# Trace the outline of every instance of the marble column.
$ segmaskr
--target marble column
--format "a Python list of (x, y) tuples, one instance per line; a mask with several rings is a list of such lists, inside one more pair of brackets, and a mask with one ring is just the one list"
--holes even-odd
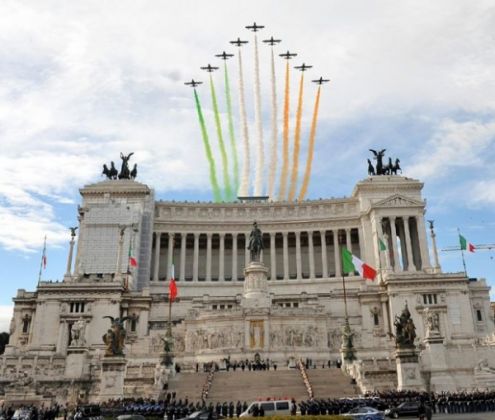
[(289, 265), (288, 244), (288, 232), (283, 232), (283, 258), (284, 276), (284, 280), (288, 280), (289, 278)]
[(211, 233), (207, 233), (207, 239), (206, 260), (206, 281), (211, 281), (211, 277), (212, 259), (212, 235)]
[(154, 262), (153, 281), (158, 281), (159, 277), (159, 263), (160, 257), (161, 237), (161, 233), (156, 231), (155, 236), (155, 247)]
[(276, 233), (274, 232), (270, 232), (270, 255), (271, 273), (270, 280), (276, 280), (276, 245)]
[(391, 237), (393, 256), (394, 262), (393, 266), (393, 270), (397, 272), (400, 268), (399, 262), (399, 258), (397, 246), (397, 242), (396, 223), (396, 218), (394, 217), (389, 217), (390, 224), (391, 230)]
[(434, 258), (434, 262), (435, 264), (434, 266), (435, 272), (441, 272), (441, 267), (440, 265), (438, 253), (436, 241), (436, 235), (434, 229), (434, 222), (435, 221), (431, 220), (429, 221), (430, 225), (430, 233), (432, 245), (432, 250)]
[(237, 278), (238, 268), (238, 244), (237, 242), (238, 238), (238, 234), (233, 232), (232, 237), (232, 281), (236, 281), (238, 277)]
[[(351, 236), (351, 232), (350, 228), (346, 228), (348, 229), (345, 229), (346, 237), (346, 247), (351, 254), (353, 253), (352, 248)], [(349, 275), (354, 276), (355, 274), (355, 272), (351, 273), (349, 273)]]
[(326, 233), (325, 229), (320, 231), (321, 241), (321, 249), (322, 269), (322, 277), (327, 279), (328, 275), (328, 269), (327, 256), (326, 237)]
[(225, 234), (220, 232), (219, 237), (220, 241), (219, 254), (219, 281), (224, 281), (225, 279), (224, 270), (225, 242)]
[(335, 265), (336, 277), (340, 277), (342, 276), (341, 265), (340, 244), (339, 246), (339, 230), (334, 228), (333, 232), (334, 248), (334, 253)]
[(168, 236), (169, 240), (168, 245), (167, 266), (167, 271), (166, 280), (170, 278), (171, 274), (171, 269), (173, 262), (174, 241), (175, 235), (174, 233), (169, 233)]
[(309, 231), (308, 233), (307, 231), (308, 237), (308, 244), (309, 264), (310, 278), (313, 279), (315, 278), (315, 269), (314, 250), (313, 235), (313, 231)]
[[(379, 266), (383, 267), (388, 270), (390, 269), (389, 249), (389, 245), (387, 235), (384, 234), (383, 229), (383, 218), (378, 218), (378, 222), (376, 223), (376, 227), (378, 236), (378, 240), (376, 245), (378, 248), (378, 253), (380, 261), (379, 262)], [(380, 251), (379, 241), (382, 241), (386, 246), (386, 251)], [(384, 261), (382, 260), (382, 253), (384, 257)]]
[(427, 240), (426, 237), (426, 229), (424, 223), (424, 219), (422, 215), (420, 216), (416, 216), (416, 222), (418, 233), (419, 244), (422, 266), (417, 268), (420, 269), (431, 268), (431, 265), (429, 257)]
[(124, 226), (119, 226), (119, 237), (117, 255), (117, 259), (115, 273), (115, 280), (119, 282), (122, 278), (122, 257), (124, 240), (124, 236), (126, 227)]
[(250, 232), (249, 232), (245, 234), (245, 267), (248, 267), (250, 260), (250, 251), (248, 248)]
[(361, 260), (365, 260), (365, 254), (364, 243), (363, 239), (364, 239), (363, 233), (362, 226), (359, 226), (357, 229), (358, 234), (358, 238), (360, 254), (360, 258)]
[(180, 262), (180, 281), (185, 281), (185, 277), (186, 257), (186, 247), (187, 233), (181, 233), (181, 241)]
[(70, 245), (67, 263), (66, 273), (65, 276), (69, 277), (71, 276), (72, 268), (73, 251), (75, 242), (75, 232), (73, 232), (73, 235), (71, 235)]
[(194, 242), (193, 263), (193, 281), (198, 281), (199, 260), (199, 233), (194, 233)]
[(403, 217), (403, 221), (405, 237), (406, 247), (408, 265), (407, 268), (408, 271), (416, 271), (416, 268), (414, 262), (412, 251), (412, 244), (409, 226), (409, 217)]
[(295, 234), (296, 240), (296, 276), (298, 280), (302, 279), (302, 264), (301, 249), (300, 232), (296, 230)]

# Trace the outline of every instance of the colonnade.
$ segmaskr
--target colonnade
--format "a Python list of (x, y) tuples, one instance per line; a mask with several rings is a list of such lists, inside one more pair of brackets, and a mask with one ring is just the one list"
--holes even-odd
[(427, 242), (423, 216), (391, 216), (380, 218), (377, 224), (378, 236), (383, 239), (387, 246), (387, 251), (384, 266), (388, 269), (395, 272), (404, 271), (414, 271), (421, 270), (430, 266), (427, 248)]
[[(249, 232), (216, 233), (212, 232), (155, 232), (151, 281), (169, 280), (172, 263), (175, 268), (175, 276), (177, 281), (236, 281), (243, 280), (243, 270), (249, 261), (249, 251), (247, 247)], [(287, 280), (296, 279), (338, 277), (342, 275), (341, 260), (341, 247), (345, 246), (358, 256), (364, 254), (361, 227), (312, 230), (300, 230), (276, 232), (265, 232), (263, 236), (264, 248), (261, 258), (269, 268), (269, 280)]]

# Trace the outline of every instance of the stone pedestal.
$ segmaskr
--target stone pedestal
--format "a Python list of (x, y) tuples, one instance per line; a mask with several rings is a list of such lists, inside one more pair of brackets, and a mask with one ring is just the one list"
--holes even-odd
[(241, 303), (242, 307), (247, 308), (269, 308), (271, 305), (271, 301), (268, 289), (267, 279), (268, 269), (262, 262), (250, 262), (244, 271), (245, 276), (243, 297)]
[(397, 370), (398, 390), (400, 391), (405, 390), (424, 391), (425, 387), (420, 372), (418, 355), (415, 350), (415, 348), (398, 348), (396, 351), (396, 360)]
[(425, 349), (422, 353), (422, 359), (430, 372), (429, 385), (430, 391), (443, 391), (450, 390), (455, 391), (457, 387), (455, 382), (449, 370), (446, 357), (445, 347), (443, 343), (443, 338), (438, 334), (434, 334), (424, 339)]
[(104, 401), (111, 399), (123, 398), (124, 390), (124, 380), (127, 361), (122, 357), (104, 357), (102, 360), (102, 366), (100, 384), (100, 389), (99, 400)]
[(65, 377), (70, 378), (80, 378), (86, 373), (85, 368), (88, 366), (87, 359), (88, 352), (86, 348), (82, 347), (68, 347), (67, 350), (67, 355), (65, 369)]

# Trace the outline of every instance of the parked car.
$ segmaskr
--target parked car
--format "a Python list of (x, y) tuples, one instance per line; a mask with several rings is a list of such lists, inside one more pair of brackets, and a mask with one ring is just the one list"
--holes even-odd
[(361, 407), (357, 407), (342, 415), (346, 417), (350, 417), (357, 420), (384, 420), (384, 413), (372, 407), (363, 406)]
[(281, 415), (283, 416), (290, 415), (291, 411), (291, 400), (272, 400), (270, 401), (257, 401), (253, 402), (248, 406), (247, 410), (241, 413), (240, 417), (246, 417), (257, 416), (257, 414), (262, 407), (264, 416), (269, 417), (267, 416)]
[(32, 409), (28, 408), (22, 408), (15, 410), (15, 411), (12, 417), (12, 420), (29, 420), (33, 416), (33, 412)]
[(396, 407), (389, 409), (385, 410), (385, 415), (392, 418), (407, 417), (416, 417), (419, 415), (419, 411), (420, 403), (418, 402), (404, 402)]
[[(203, 410), (196, 411), (190, 414), (190, 415), (178, 420), (218, 420), (223, 418), (220, 414), (220, 416), (214, 411), (210, 414), (208, 410), (203, 409)], [(164, 414), (164, 419), (166, 419), (168, 415)]]

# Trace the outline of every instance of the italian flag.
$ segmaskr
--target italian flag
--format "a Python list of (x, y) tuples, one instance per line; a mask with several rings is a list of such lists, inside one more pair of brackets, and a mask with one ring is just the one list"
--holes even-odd
[(460, 234), (459, 235), (460, 246), (461, 250), (466, 250), (470, 252), (474, 253), (476, 249), (474, 245), (467, 241), (465, 237)]
[(356, 270), (363, 278), (368, 279), (373, 281), (375, 279), (377, 272), (375, 269), (362, 261), (350, 252), (347, 248), (343, 247), (342, 250), (343, 272), (346, 273), (354, 273)]
[(169, 291), (169, 296), (170, 302), (173, 302), (177, 296), (178, 292), (178, 291), (175, 279), (175, 273), (174, 266), (172, 263), (170, 276)]
[(137, 261), (135, 257), (133, 255), (132, 251), (132, 247), (130, 244), (129, 249), (129, 266), (132, 267), (137, 267)]

